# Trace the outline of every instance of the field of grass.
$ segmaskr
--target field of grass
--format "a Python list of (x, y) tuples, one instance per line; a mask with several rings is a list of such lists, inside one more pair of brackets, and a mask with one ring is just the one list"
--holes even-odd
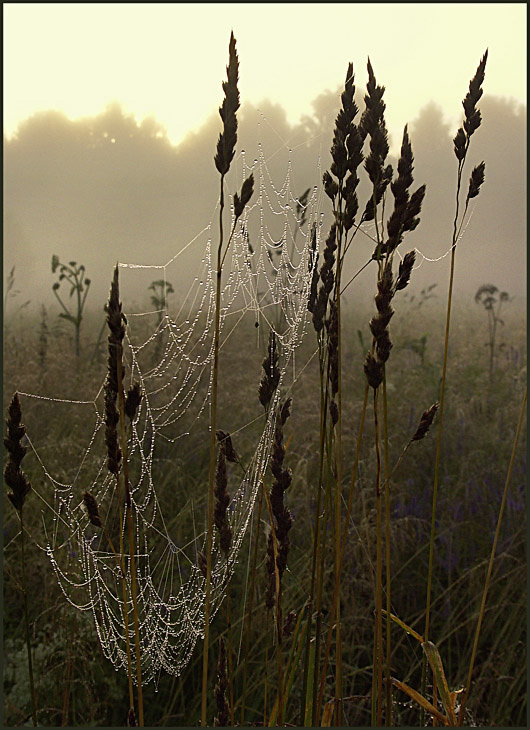
[[(438, 504), (431, 636), (440, 650), (451, 689), (460, 688), (465, 683), (474, 630), (526, 376), (525, 327), (521, 316), (507, 317), (502, 350), (492, 380), (484, 340), (486, 324), (482, 313), (463, 306), (456, 308), (450, 360), (451, 375), (442, 454), (442, 482)], [(48, 558), (28, 540), (27, 576), (39, 722), (48, 725), (73, 724), (121, 725), (127, 711), (126, 675), (116, 673), (101, 653), (91, 615), (77, 612), (67, 603), (54, 578)], [(524, 725), (526, 713), (526, 459), (523, 433), (511, 481), (479, 645), (469, 708), (479, 724)], [(361, 454), (342, 576), (344, 696), (359, 698), (344, 705), (345, 721), (351, 725), (369, 725), (374, 604), (375, 516), (373, 479), (374, 455), (368, 432)], [(395, 475), (391, 487), (392, 605), (394, 614), (421, 633), (424, 619), (435, 439), (431, 432), (423, 443), (413, 444)], [(315, 483), (318, 471), (319, 389), (318, 362), (315, 357), (293, 387), (286, 460), (294, 475), (286, 499), (294, 519), (288, 565), (283, 581), (283, 612), (300, 614), (307, 599), (314, 523)], [(390, 463), (394, 463), (419, 422), (420, 412), (437, 399), (440, 374), (440, 309), (410, 308), (396, 315), (392, 375), (388, 380)], [(78, 363), (67, 337), (50, 336), (47, 367), (41, 371), (38, 361), (38, 324), (27, 321), (23, 331), (6, 338), (4, 368), (4, 412), (14, 390), (89, 401), (105, 376), (105, 363)], [(28, 718), (29, 691), (24, 641), (17, 515), (6, 499), (4, 506), (4, 557), (5, 717), (8, 724), (18, 724)], [(219, 422), (224, 429), (238, 432), (233, 441), (244, 462), (253, 449), (252, 427), (243, 428), (259, 414), (258, 388), (262, 351), (256, 347), (248, 351), (244, 335), (233, 341), (224, 358)], [(198, 436), (194, 447), (156, 455), (153, 472), (161, 504), (170, 517), (175, 503), (180, 545), (193, 535), (186, 528), (185, 508), (193, 501), (196, 516), (202, 516), (206, 506), (207, 456)], [(42, 402), (22, 397), (24, 423), (53, 477), (70, 480), (89, 432), (71, 405), (47, 420)], [(148, 725), (195, 725), (200, 715), (200, 656), (197, 648), (182, 680), (161, 675), (157, 694), (151, 685), (144, 689)], [(364, 387), (363, 352), (356, 332), (370, 317), (369, 311), (347, 314), (345, 326), (345, 471), (351, 471)], [(264, 702), (263, 662), (271, 627), (265, 631), (265, 536), (260, 536), (246, 719), (262, 722)], [(422, 647), (396, 625), (393, 629), (392, 674), (413, 686), (419, 686)], [(243, 546), (241, 564), (231, 584), (232, 632), (239, 647), (250, 545)], [(396, 724), (418, 724), (418, 710), (403, 696), (395, 695)], [(298, 725), (302, 679), (299, 673), (291, 690), (286, 719)], [(40, 534), (40, 505), (30, 494), (26, 512), (28, 535)], [(41, 469), (30, 455), (23, 466), (36, 490), (44, 485)], [(411, 346), (419, 327), (428, 334), (424, 363)], [(226, 619), (222, 609), (214, 620), (214, 633), (226, 632)], [(234, 667), (236, 708), (242, 685), (241, 667)], [(307, 361), (314, 352), (314, 343), (305, 343), (298, 359)], [(332, 575), (326, 575), (324, 591), (329, 599), (333, 586)], [(323, 632), (329, 606), (323, 607)], [(274, 676), (268, 693), (274, 697)], [(333, 680), (333, 660), (327, 678)], [(214, 714), (212, 687), (210, 714)]]
[[(448, 339), (446, 291), (427, 302), (414, 287), (413, 259), (393, 254), (421, 215), (422, 187), (412, 192), (412, 163), (407, 133), (392, 187), (385, 162), (384, 106), (370, 66), (366, 105), (371, 111), (355, 126), (351, 69), (347, 77), (325, 187), (334, 215), (334, 227), (319, 240), (319, 262), (311, 257), (309, 230), (297, 280), (282, 257), (283, 299), (256, 314), (249, 306), (232, 327), (226, 253), (246, 239), (236, 226), (253, 196), (251, 175), (233, 198), (231, 231), (223, 230), (224, 183), (236, 142), (237, 63), (232, 39), (216, 164), (221, 177), (219, 246), (203, 311), (164, 306), (164, 319), (135, 317), (124, 300), (122, 320), (117, 266), (108, 305), (108, 329), (97, 347), (103, 312), (86, 314), (82, 331), (65, 317), (56, 324), (22, 311), (5, 320), (3, 407), (8, 416), (6, 491), (4, 502), (4, 717), (7, 725), (173, 726), (222, 725), (363, 726), (441, 724), (526, 726), (526, 423), (522, 417), (526, 396), (526, 322), (521, 306), (506, 301), (494, 348), (488, 311), (471, 296), (453, 299)], [(348, 307), (341, 298), (341, 274), (351, 228), (374, 220), (374, 297), (358, 302), (350, 286)], [(484, 169), (474, 168), (468, 188), (463, 166), (473, 131), (485, 56), (466, 96), (464, 128), (454, 137), (459, 177), (468, 194), (456, 216), (453, 255), (469, 199), (478, 196)], [(354, 180), (363, 155), (374, 193), (357, 225)], [(128, 408), (131, 387), (139, 382), (140, 406)], [(297, 348), (288, 343), (297, 326), (306, 334)], [(19, 393), (25, 437), (12, 398)], [(295, 308), (301, 301), (304, 314), (293, 326)], [(20, 466), (33, 487), (26, 492)], [(19, 442), (29, 447), (23, 462)]]

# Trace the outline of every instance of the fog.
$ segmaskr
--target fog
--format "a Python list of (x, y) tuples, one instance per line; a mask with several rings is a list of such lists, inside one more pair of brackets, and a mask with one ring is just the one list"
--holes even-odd
[[(39, 113), (21, 124), (14, 139), (4, 141), (4, 281), (14, 265), (18, 301), (31, 300), (30, 308), (45, 304), (51, 314), (60, 309), (51, 289), (58, 277), (51, 272), (51, 256), (84, 264), (92, 283), (86, 307), (101, 309), (107, 296), (115, 261), (161, 266), (187, 246), (167, 276), (177, 292), (187, 292), (203, 253), (207, 234), (187, 245), (212, 221), (212, 239), (216, 241), (219, 176), (212, 161), (222, 121), (216, 113), (177, 147), (173, 147), (156, 121), (148, 118), (139, 124), (116, 104), (97, 117), (72, 122), (56, 111)], [(526, 297), (526, 108), (504, 98), (485, 95), (479, 103), (484, 122), (472, 138), (463, 185), (465, 192), (472, 167), (485, 159), (487, 176), (479, 196), (472, 201), (472, 216), (457, 249), (455, 293), (471, 300), (479, 286), (489, 282), (523, 302)], [(295, 126), (289, 125), (284, 109), (267, 101), (258, 108), (243, 104), (239, 114), (238, 150), (244, 149), (248, 165), (259, 156), (259, 144), (275, 185), (281, 187), (286, 175), (289, 153), (292, 161), (291, 190), (296, 195), (321, 184), (321, 175), (329, 166), (333, 124), (340, 100), (340, 89), (322, 94), (314, 101), (312, 111)], [(414, 188), (426, 182), (427, 192), (418, 229), (407, 236), (400, 248), (402, 254), (416, 247), (428, 258), (438, 259), (449, 251), (453, 229), (457, 165), (452, 142), (456, 130), (445, 125), (441, 109), (433, 102), (408, 124), (415, 158)], [(435, 283), (445, 296), (449, 272), (449, 255), (436, 262), (425, 261), (412, 275), (410, 292)], [(374, 246), (368, 238), (357, 235), (344, 275), (350, 275), (370, 258)], [(366, 270), (346, 293), (349, 301), (374, 293), (375, 271)], [(148, 301), (147, 285), (162, 274), (153, 268), (129, 296), (139, 303)], [(236, 160), (227, 178), (227, 189), (232, 195), (242, 183), (242, 162)], [(359, 200), (362, 212), (369, 192), (365, 171), (360, 170)], [(331, 203), (324, 195), (321, 210), (327, 212), (321, 238), (326, 238)], [(399, 149), (399, 135), (392, 134), (393, 149)]]

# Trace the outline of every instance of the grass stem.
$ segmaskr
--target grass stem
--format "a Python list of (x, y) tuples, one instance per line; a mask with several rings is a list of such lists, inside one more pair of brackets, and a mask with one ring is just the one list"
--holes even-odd
[(25, 542), (24, 533), (23, 510), (23, 506), (21, 506), (19, 512), (21, 535), (21, 557), (22, 585), (24, 601), (24, 616), (28, 662), (28, 668), (32, 709), (32, 715), (33, 725), (37, 727), (37, 710), (36, 697), (34, 683), (33, 666), (31, 648), (29, 620), (26, 577), (25, 568)]
[(219, 219), (220, 235), (217, 259), (215, 312), (212, 383), (212, 393), (210, 423), (210, 451), (209, 474), (208, 507), (206, 559), (205, 617), (203, 655), (203, 667), (201, 713), (201, 726), (207, 726), (208, 664), (211, 580), (213, 529), (214, 501), (214, 487), (216, 463), (216, 437), (219, 355), (220, 306), (222, 270), (223, 224), (222, 218), (224, 207), (224, 174), (222, 174), (220, 184), (220, 208)]

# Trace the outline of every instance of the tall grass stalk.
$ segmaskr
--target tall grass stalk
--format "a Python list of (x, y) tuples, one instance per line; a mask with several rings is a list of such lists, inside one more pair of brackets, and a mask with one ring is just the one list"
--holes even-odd
[(123, 611), (125, 631), (128, 679), (129, 699), (129, 709), (134, 711), (134, 695), (132, 673), (132, 656), (130, 642), (128, 602), (128, 588), (126, 579), (125, 564), (125, 548), (123, 532), (124, 525), (121, 489), (119, 475), (116, 476), (117, 488), (117, 496), (119, 507), (120, 552), (121, 581), (122, 587)]
[(206, 564), (205, 626), (204, 631), (203, 674), (201, 717), (201, 725), (206, 726), (208, 674), (208, 657), (210, 610), (210, 594), (211, 580), (213, 528), (214, 494), (215, 467), (216, 463), (215, 456), (217, 401), (218, 377), (220, 308), (221, 277), (222, 273), (221, 262), (221, 254), (223, 242), (223, 234), (222, 215), (224, 208), (224, 175), (221, 175), (220, 214), (220, 240), (217, 261), (217, 272), (214, 341), (214, 359), (213, 366), (211, 412), (210, 421), (210, 454), (207, 531)]
[[(327, 336), (327, 365), (329, 385), (330, 429), (333, 452), (328, 451), (328, 458), (333, 460), (334, 467), (333, 514), (333, 534), (334, 580), (337, 594), (336, 617), (335, 700), (334, 709), (335, 723), (341, 726), (343, 685), (342, 670), (342, 649), (340, 603), (340, 586), (341, 582), (340, 565), (342, 494), (342, 362), (341, 279), (348, 232), (353, 225), (358, 208), (356, 189), (358, 184), (357, 169), (363, 159), (362, 148), (363, 140), (354, 121), (358, 111), (354, 98), (355, 92), (353, 66), (350, 62), (347, 71), (344, 90), (341, 95), (342, 104), (335, 121), (334, 135), (331, 150), (332, 164), (323, 176), (324, 188), (332, 203), (335, 220), (326, 243), (325, 260), (320, 273), (322, 285), (313, 304), (313, 321), (318, 332), (322, 330), (329, 297), (333, 290), (333, 297), (329, 302), (329, 318), (326, 322)], [(334, 277), (332, 265), (335, 259), (336, 263)]]
[[(322, 710), (324, 686), (331, 643), (333, 623), (335, 619), (338, 596), (338, 584), (335, 584), (332, 598), (329, 625), (326, 643), (325, 654), (320, 678), (318, 682), (318, 667), (319, 651), (316, 652), (314, 691), (313, 722), (317, 720)], [(357, 440), (356, 450), (351, 479), (347, 506), (342, 533), (342, 537), (339, 568), (342, 570), (347, 539), (349, 532), (349, 520), (353, 503), (354, 486), (356, 481), (366, 412), (368, 400), (369, 388), (368, 383), (365, 388), (363, 406)], [(317, 631), (317, 648), (319, 645), (319, 631)], [(321, 590), (317, 607), (321, 604)], [(320, 572), (323, 573), (323, 564)], [(324, 551), (322, 549), (322, 562)]]
[(234, 219), (232, 229), (224, 251), (223, 221), (224, 203), (224, 181), (235, 153), (235, 147), (237, 140), (237, 122), (236, 113), (239, 107), (238, 74), (239, 65), (236, 49), (236, 41), (232, 32), (229, 44), (229, 63), (227, 69), (227, 81), (222, 83), (225, 97), (219, 111), (224, 124), (217, 145), (217, 151), (214, 159), (216, 167), (220, 175), (219, 228), (219, 243), (217, 255), (215, 314), (214, 331), (210, 427), (210, 453), (207, 528), (205, 608), (205, 620), (203, 654), (203, 673), (201, 707), (201, 725), (205, 726), (207, 721), (208, 665), (212, 553), (213, 534), (214, 488), (216, 461), (216, 430), (218, 387), (221, 285), (223, 264), (237, 223), (253, 193), (253, 176), (251, 175), (244, 182), (239, 196), (234, 194)]
[(376, 723), (378, 727), (382, 725), (382, 695), (383, 673), (383, 647), (382, 624), (382, 516), (381, 493), (381, 468), (380, 433), (378, 411), (378, 389), (374, 389), (373, 401), (374, 417), (374, 434), (376, 458), (376, 477), (375, 481), (376, 497), (376, 590), (375, 603), (376, 639), (375, 643), (376, 657), (374, 670), (376, 666), (376, 693), (377, 697), (376, 708)]
[(474, 639), (468, 674), (466, 683), (461, 703), (460, 711), (458, 719), (458, 725), (461, 726), (465, 715), (465, 709), (471, 686), (473, 670), (474, 666), (482, 622), (484, 614), (487, 595), (500, 531), (501, 523), (504, 511), (516, 453), (524, 417), (527, 399), (527, 387), (524, 394), (509, 465), (495, 531), (481, 602)]
[[(262, 481), (263, 492), (265, 496), (269, 514), (272, 545), (273, 549), (273, 564), (276, 600), (277, 601), (280, 587), (279, 582), (279, 574), (277, 562), (278, 554), (278, 548), (276, 534), (274, 524), (274, 519), (269, 497), (266, 490), (265, 483)], [(265, 686), (264, 699), (263, 722), (264, 727), (268, 724), (268, 705), (267, 701), (268, 697), (269, 655), (269, 643), (267, 639), (265, 654)], [(278, 676), (278, 712), (280, 719), (283, 712), (283, 699), (281, 693), (281, 648), (277, 646)], [(273, 610), (269, 605), (266, 605), (266, 621), (265, 625), (269, 626)]]
[[(125, 562), (124, 527), (127, 523), (131, 579), (131, 592), (133, 607), (133, 620), (135, 643), (137, 689), (138, 695), (138, 719), (140, 726), (144, 725), (143, 699), (136, 578), (136, 568), (131, 496), (130, 492), (128, 470), (128, 449), (125, 419), (126, 402), (123, 383), (123, 339), (125, 335), (124, 317), (119, 296), (119, 267), (116, 263), (107, 309), (107, 321), (109, 329), (108, 342), (108, 368), (105, 389), (106, 440), (108, 457), (107, 463), (109, 471), (114, 474), (116, 479), (120, 524), (120, 550), (122, 573), (122, 589), (124, 601), (124, 617), (127, 652), (129, 685), (130, 713), (134, 714), (134, 708), (132, 682), (132, 656), (129, 637), (129, 621), (127, 605), (128, 588), (126, 583)], [(123, 482), (125, 506), (125, 522), (122, 508), (121, 475), (123, 475)], [(118, 439), (117, 424), (120, 423), (120, 435)]]
[(26, 642), (28, 659), (28, 671), (29, 677), (33, 725), (37, 727), (37, 707), (34, 681), (30, 634), (28, 606), (26, 574), (25, 567), (25, 544), (24, 533), (25, 531), (23, 519), (23, 508), (21, 507), (19, 512), (21, 540), (21, 557), (22, 585), (24, 601), (24, 618), (26, 638)]
[(271, 530), (267, 544), (267, 560), (266, 565), (268, 577), (268, 583), (265, 602), (267, 609), (275, 610), (276, 624), (276, 651), (278, 682), (277, 718), (280, 726), (283, 722), (284, 702), (284, 677), (282, 654), (283, 633), (282, 616), (282, 577), (287, 565), (287, 558), (290, 546), (289, 532), (292, 526), (292, 515), (284, 503), (284, 493), (290, 485), (292, 479), (290, 470), (284, 467), (285, 448), (283, 444), (283, 430), (290, 413), (291, 399), (287, 398), (279, 407), (276, 420), (272, 453), (271, 470), (274, 478), (269, 495), (265, 490), (265, 495), (270, 518)]
[(391, 540), (390, 517), (390, 495), (389, 472), (388, 416), (386, 370), (383, 380), (383, 399), (384, 449), (385, 477), (384, 488), (385, 510), (385, 554), (386, 576), (386, 658), (385, 690), (386, 692), (385, 703), (385, 720), (386, 726), (392, 726), (392, 687), (390, 679), (391, 656), (392, 652), (391, 641), (391, 621), (390, 617), (391, 607)]
[[(366, 108), (361, 119), (361, 131), (363, 138), (370, 137), (370, 152), (365, 161), (365, 168), (372, 184), (372, 196), (363, 215), (364, 219), (373, 219), (375, 227), (376, 249), (374, 257), (378, 264), (378, 287), (382, 277), (382, 252), (383, 243), (378, 220), (378, 205), (382, 200), (392, 174), (392, 167), (384, 167), (389, 148), (386, 127), (384, 118), (385, 104), (383, 100), (384, 88), (377, 85), (371, 64), (368, 58), (368, 74), (369, 78), (365, 98)], [(382, 701), (382, 562), (381, 539), (381, 497), (380, 493), (381, 465), (380, 461), (377, 390), (383, 378), (385, 357), (381, 362), (374, 360), (375, 333), (369, 358), (372, 365), (372, 371), (377, 370), (376, 378), (367, 377), (374, 392), (374, 423), (376, 458), (376, 563), (374, 647), (372, 696), (372, 725), (376, 724), (381, 725)]]
[[(437, 499), (445, 398), (450, 323), (454, 276), (456, 247), (468, 208), (470, 199), (477, 196), (484, 178), (484, 166), (483, 162), (473, 170), (463, 213), (459, 224), (460, 197), (463, 171), (472, 135), (481, 124), (481, 113), (475, 107), (483, 93), (481, 88), (484, 78), (488, 51), (486, 51), (469, 86), (469, 91), (463, 102), (465, 118), (454, 139), (454, 151), (458, 161), (456, 195), (456, 207), (453, 226), (449, 283), (445, 330), (441, 390), (440, 388), (438, 432), (435, 462), (430, 535), (424, 637), (426, 643), (429, 639), (431, 600)], [(426, 656), (422, 658), (422, 671), (421, 694), (425, 695), (427, 663)], [(422, 709), (420, 722), (423, 722), (424, 713)]]
[[(307, 726), (311, 726), (315, 722), (314, 715), (316, 707), (316, 696), (314, 689), (316, 684), (315, 677), (309, 677), (312, 634), (313, 611), (315, 604), (315, 591), (317, 583), (321, 539), (322, 483), (323, 478), (327, 399), (327, 391), (324, 376), (324, 362), (325, 358), (322, 339), (319, 335), (318, 339), (319, 361), (320, 391), (319, 461), (317, 485), (317, 496), (314, 515), (315, 527), (313, 537), (310, 588), (306, 612), (306, 621), (307, 625), (301, 703), (300, 722)], [(314, 672), (318, 672), (318, 662), (320, 638), (317, 624), (315, 653)], [(308, 711), (307, 702), (307, 689), (309, 681), (313, 685), (311, 712)], [(317, 605), (317, 616), (321, 606)]]
[(26, 427), (21, 423), (22, 415), (18, 393), (15, 393), (8, 409), (8, 417), (6, 421), (7, 435), (4, 439), (4, 443), (9, 455), (4, 471), (4, 478), (7, 485), (12, 491), (7, 495), (19, 515), (21, 543), (21, 557), (22, 587), (24, 607), (24, 618), (28, 664), (28, 670), (31, 700), (33, 725), (37, 727), (37, 706), (34, 682), (33, 666), (31, 648), (27, 590), (25, 548), (25, 531), (23, 515), (23, 508), (27, 497), (31, 489), (31, 485), (25, 474), (21, 469), (21, 464), (28, 448), (20, 443), (26, 432)]
[(338, 411), (336, 429), (336, 471), (334, 500), (335, 508), (334, 521), (335, 543), (335, 581), (337, 585), (336, 650), (335, 721), (338, 728), (342, 725), (342, 702), (343, 692), (342, 659), (341, 619), (340, 588), (341, 581), (340, 560), (341, 518), (342, 494), (342, 408), (341, 367), (341, 320), (340, 289), (341, 273), (340, 258), (342, 240), (340, 240), (338, 248), (337, 291), (336, 299), (337, 309), (337, 360), (338, 378), (337, 405)]
[(256, 520), (256, 531), (255, 536), (251, 570), (250, 592), (245, 624), (245, 641), (242, 691), (241, 702), (241, 725), (244, 724), (246, 704), (248, 664), (253, 611), (253, 605), (257, 559), (260, 530), (260, 523), (263, 499), (263, 493), (260, 489), (260, 494), (258, 502), (258, 510)]
[(128, 472), (128, 452), (124, 410), (125, 400), (121, 359), (118, 359), (118, 378), (120, 427), (123, 457), (123, 465), (124, 485), (126, 500), (126, 512), (130, 558), (131, 580), (131, 589), (133, 605), (133, 617), (135, 644), (137, 685), (139, 718), (138, 719), (140, 728), (144, 726), (144, 714), (142, 681), (138, 607), (137, 596), (135, 546), (133, 526), (132, 504), (130, 492)]

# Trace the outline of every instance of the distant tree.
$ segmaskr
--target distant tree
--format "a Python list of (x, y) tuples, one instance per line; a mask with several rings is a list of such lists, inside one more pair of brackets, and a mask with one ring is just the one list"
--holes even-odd
[(432, 101), (420, 110), (418, 115), (412, 122), (410, 126), (410, 131), (411, 137), (414, 141), (414, 152), (416, 158), (425, 156), (426, 161), (434, 159), (434, 165), (439, 157), (446, 155), (452, 161), (451, 146), (448, 147), (447, 143), (451, 138), (451, 126), (445, 121), (442, 108)]

